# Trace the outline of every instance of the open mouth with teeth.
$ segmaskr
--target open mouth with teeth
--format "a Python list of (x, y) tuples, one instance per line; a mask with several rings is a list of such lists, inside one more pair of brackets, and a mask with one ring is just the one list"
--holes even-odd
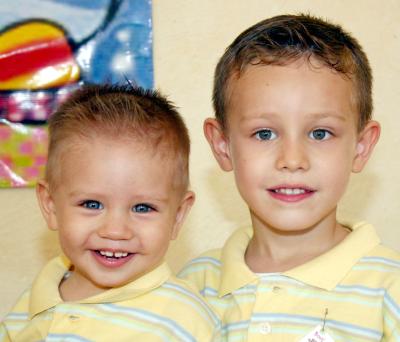
[(123, 252), (116, 252), (100, 250), (96, 250), (95, 252), (101, 256), (106, 258), (109, 259), (117, 259), (124, 258), (133, 253)]
[(269, 190), (274, 192), (285, 195), (295, 195), (304, 194), (308, 192), (312, 192), (311, 190), (300, 188), (278, 188), (276, 189)]
[(127, 263), (133, 258), (135, 257), (136, 253), (131, 253), (124, 251), (115, 251), (115, 252), (108, 250), (92, 250), (92, 255), (94, 256), (98, 263), (99, 263), (103, 266), (109, 268), (117, 268)]
[(307, 198), (311, 196), (315, 193), (315, 190), (309, 188), (303, 187), (284, 187), (281, 186), (273, 188), (267, 189), (271, 196), (275, 198), (276, 199), (287, 202), (297, 202)]

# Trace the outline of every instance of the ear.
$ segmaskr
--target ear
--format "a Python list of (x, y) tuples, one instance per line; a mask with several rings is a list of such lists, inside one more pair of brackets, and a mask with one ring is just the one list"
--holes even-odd
[(36, 186), (36, 193), (40, 209), (49, 229), (53, 230), (57, 230), (58, 228), (55, 210), (55, 205), (49, 190), (49, 186), (47, 182), (43, 181), (39, 181)]
[(379, 123), (375, 121), (369, 121), (363, 130), (359, 133), (358, 140), (356, 148), (356, 154), (354, 158), (353, 163), (352, 171), (356, 173), (361, 172), (370, 157), (375, 146), (378, 141), (380, 134), (381, 129)]
[(217, 120), (212, 118), (207, 118), (204, 123), (204, 128), (203, 126), (205, 136), (220, 167), (225, 171), (232, 171), (232, 164), (230, 156), (229, 144), (227, 139), (220, 124)]
[(175, 240), (176, 239), (185, 219), (191, 208), (194, 202), (195, 198), (195, 194), (191, 191), (187, 191), (183, 197), (181, 201), (180, 205), (177, 211), (175, 221), (172, 232), (171, 239), (171, 240)]

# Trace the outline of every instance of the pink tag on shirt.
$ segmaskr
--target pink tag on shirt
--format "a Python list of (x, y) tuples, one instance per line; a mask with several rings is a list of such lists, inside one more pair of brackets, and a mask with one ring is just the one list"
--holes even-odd
[(326, 331), (322, 331), (322, 328), (319, 324), (318, 326), (313, 329), (313, 330), (300, 340), (298, 341), (301, 342), (334, 342), (333, 338), (329, 336), (329, 335)]

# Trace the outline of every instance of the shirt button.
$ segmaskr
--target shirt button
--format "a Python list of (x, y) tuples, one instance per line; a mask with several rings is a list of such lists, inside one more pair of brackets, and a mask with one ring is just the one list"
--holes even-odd
[(269, 323), (267, 322), (263, 322), (265, 323), (260, 323), (259, 327), (259, 331), (260, 333), (265, 335), (270, 333), (271, 331), (271, 327)]
[(81, 318), (79, 316), (73, 315), (69, 315), (68, 317), (70, 321), (74, 322), (75, 321), (79, 320)]
[(274, 294), (275, 293), (279, 293), (281, 291), (281, 287), (277, 286), (274, 286), (272, 290)]

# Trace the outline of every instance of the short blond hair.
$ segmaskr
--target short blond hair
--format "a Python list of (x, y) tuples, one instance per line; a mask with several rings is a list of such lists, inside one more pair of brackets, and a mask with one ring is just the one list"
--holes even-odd
[(314, 59), (323, 65), (341, 74), (348, 76), (353, 83), (355, 103), (358, 116), (358, 130), (362, 129), (371, 118), (373, 109), (372, 92), (372, 74), (369, 62), (367, 57), (357, 40), (339, 26), (322, 19), (309, 15), (280, 15), (262, 21), (250, 27), (240, 34), (227, 48), (219, 61), (215, 71), (213, 95), (213, 104), (216, 117), (224, 129), (226, 129), (228, 119), (226, 114), (229, 103), (229, 85), (242, 75), (248, 65), (284, 65), (303, 58), (310, 60)]
[(190, 141), (187, 128), (175, 106), (157, 91), (149, 90), (130, 85), (84, 85), (68, 98), (49, 119), (49, 135), (48, 158), (45, 177), (51, 187), (55, 185), (58, 172), (57, 166), (60, 159), (61, 149), (64, 144), (72, 138), (91, 138), (99, 135), (114, 138), (125, 138), (132, 139), (151, 147), (156, 153), (161, 152), (176, 166), (174, 174), (175, 182), (179, 188), (186, 190), (189, 184), (188, 168), (190, 148)]

